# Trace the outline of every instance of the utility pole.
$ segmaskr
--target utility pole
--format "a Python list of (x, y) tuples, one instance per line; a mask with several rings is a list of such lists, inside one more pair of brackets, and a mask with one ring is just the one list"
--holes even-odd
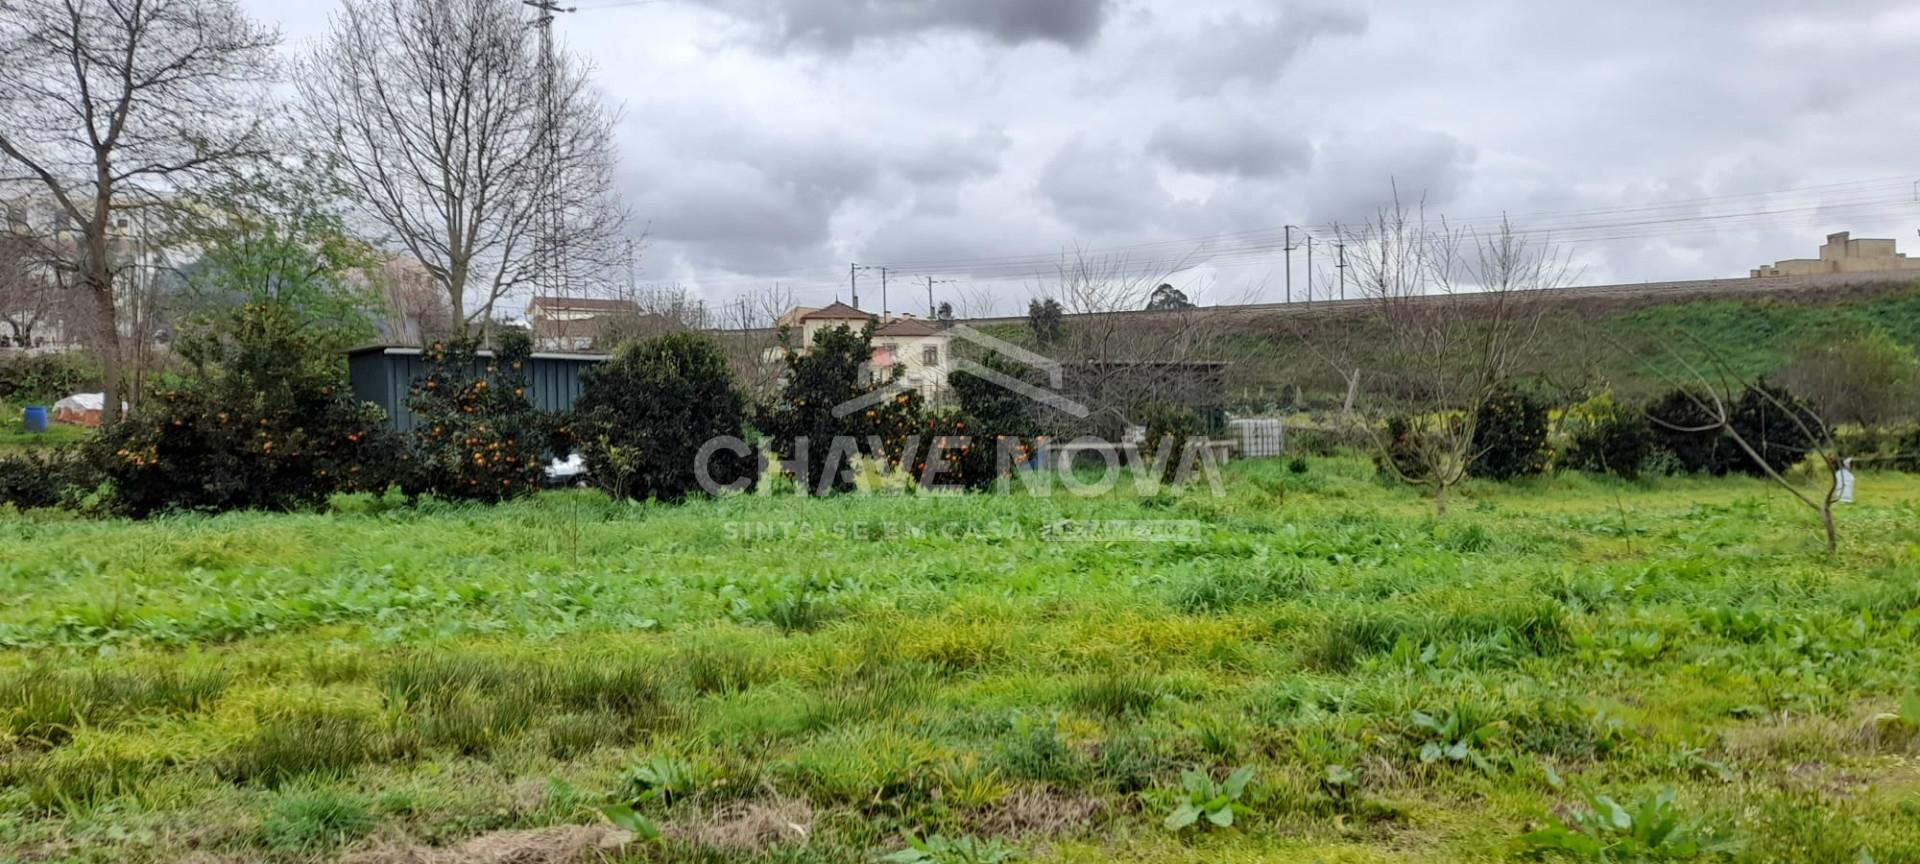
[(1338, 259), (1337, 268), (1339, 272), (1339, 299), (1346, 300), (1346, 270), (1349, 265), (1346, 258), (1346, 244), (1339, 241), (1336, 245)]
[(850, 286), (851, 306), (857, 310), (859, 307), (859, 303), (857, 283), (857, 274), (862, 267), (856, 263), (852, 263), (849, 270), (850, 276)]
[(886, 321), (889, 305), (888, 296), (888, 269), (884, 266), (879, 268), (882, 284), (882, 310), (880, 318), (883, 323)]
[(539, 251), (536, 257), (536, 268), (548, 282), (548, 289), (562, 296), (566, 294), (567, 269), (561, 250), (565, 242), (563, 218), (558, 199), (559, 148), (556, 62), (554, 56), (552, 30), (556, 14), (576, 12), (575, 7), (563, 7), (552, 0), (521, 0), (538, 13), (533, 23), (540, 31), (540, 63), (542, 79), (541, 108), (542, 112), (541, 135), (544, 141), (540, 183), (540, 213), (536, 221), (536, 232)]
[(1291, 304), (1291, 254), (1295, 247), (1292, 238), (1294, 226), (1288, 225), (1284, 227), (1285, 237), (1284, 243), (1285, 263), (1285, 293), (1284, 298), (1286, 303)]
[(1314, 239), (1310, 233), (1306, 236), (1307, 270), (1306, 303), (1311, 304), (1313, 297), (1313, 251)]

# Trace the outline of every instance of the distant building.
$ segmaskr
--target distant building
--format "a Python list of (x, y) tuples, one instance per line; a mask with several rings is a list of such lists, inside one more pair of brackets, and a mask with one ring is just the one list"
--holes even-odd
[[(873, 334), (872, 368), (885, 375), (898, 368), (902, 383), (930, 398), (946, 390), (952, 366), (951, 336), (945, 331), (924, 320), (909, 316), (897, 316), (877, 324)], [(779, 317), (777, 324), (790, 332), (800, 351), (804, 352), (812, 346), (820, 333), (839, 326), (858, 331), (877, 317), (838, 301), (824, 308), (798, 307)]]
[(663, 316), (642, 312), (639, 304), (631, 300), (558, 297), (535, 297), (528, 305), (527, 320), (537, 350), (555, 352), (609, 351), (614, 347), (611, 343), (625, 337), (685, 329)]
[[(0, 329), (0, 346), (54, 351), (78, 349), (97, 316), (90, 297), (71, 290), (73, 278), (59, 279), (51, 262), (77, 259), (81, 233), (65, 209), (44, 195), (24, 194), (0, 199), (0, 231), (12, 260), (0, 264), (13, 269), (11, 276), (38, 280), (55, 288), (51, 295), (13, 290), (0, 297), (0, 319), (13, 326)], [(165, 340), (170, 324), (166, 300), (184, 287), (180, 263), (200, 257), (197, 248), (169, 241), (168, 220), (163, 210), (157, 215), (145, 210), (116, 212), (106, 227), (109, 254), (118, 273), (115, 288), (121, 336), (150, 344)], [(31, 337), (20, 335), (19, 329), (31, 329)], [(27, 262), (17, 260), (20, 255), (37, 259)]]
[(880, 326), (874, 331), (874, 367), (878, 370), (900, 369), (901, 382), (929, 397), (944, 391), (947, 387), (952, 364), (950, 349), (951, 336), (945, 331), (917, 318), (900, 317)]
[(1750, 271), (1753, 278), (1843, 273), (1880, 273), (1892, 271), (1913, 271), (1920, 276), (1920, 262), (1896, 251), (1894, 239), (1853, 239), (1848, 231), (1828, 235), (1826, 243), (1820, 247), (1818, 259), (1786, 259)]

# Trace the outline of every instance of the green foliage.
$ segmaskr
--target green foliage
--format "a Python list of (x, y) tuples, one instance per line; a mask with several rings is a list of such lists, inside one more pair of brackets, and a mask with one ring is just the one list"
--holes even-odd
[(1069, 702), (1079, 710), (1111, 718), (1135, 717), (1147, 714), (1159, 703), (1163, 695), (1161, 686), (1153, 677), (1135, 672), (1099, 675), (1074, 687), (1069, 694)]
[(1236, 815), (1248, 811), (1240, 802), (1255, 772), (1253, 766), (1242, 766), (1234, 771), (1223, 781), (1216, 782), (1211, 773), (1205, 769), (1195, 768), (1184, 771), (1178, 789), (1162, 790), (1161, 796), (1173, 807), (1162, 823), (1167, 830), (1179, 832), (1195, 826), (1225, 828), (1233, 827)]
[[(1913, 859), (1915, 809), (1901, 774), (1920, 747), (1915, 689), (1919, 477), (1862, 472), (1868, 494), (1845, 514), (1861, 540), (1829, 558), (1793, 529), (1808, 516), (1751, 478), (1651, 477), (1628, 485), (1575, 474), (1473, 488), (1476, 502), (1438, 523), (1403, 491), (1374, 483), (1365, 457), (1316, 458), (1303, 478), (1276, 459), (1228, 465), (1223, 493), (1026, 497), (730, 497), (667, 507), (597, 506), (567, 547), (552, 527), (595, 493), (547, 493), (490, 507), (432, 502), (395, 509), (102, 521), (41, 512), (0, 516), (0, 778), (6, 844), (87, 859), (180, 860), (200, 851), (246, 860), (331, 860), (361, 848), (457, 850), (605, 817), (647, 837), (650, 819), (669, 839), (608, 854), (647, 860), (870, 861), (900, 849), (899, 831), (1040, 845), (1061, 859), (1381, 857), (1416, 849), (1422, 861), (1483, 861), (1554, 812), (1581, 834), (1559, 780), (1673, 789), (1712, 824), (1736, 824), (1753, 858), (1851, 862), (1865, 848), (1882, 862)], [(360, 841), (318, 830), (264, 828), (281, 801), (321, 787), (339, 790), (380, 820)], [(1204, 808), (1180, 837), (1159, 828), (1180, 803), (1182, 769), (1200, 764), (1219, 787), (1234, 766), (1254, 767), (1229, 831), (1212, 830)], [(1176, 543), (1057, 543), (1042, 534), (1054, 520), (1136, 520), (1204, 518), (1207, 528)], [(1648, 528), (1623, 537), (1619, 508)], [(1284, 510), (1268, 488), (1289, 483)]]
[(61, 673), (42, 668), (29, 668), (0, 677), (0, 731), (5, 738), (51, 747), (66, 743), (77, 732), (90, 727), (108, 727), (142, 715), (192, 713), (210, 708), (229, 683), (224, 676), (212, 674), (183, 674), (173, 671), (122, 673), (99, 668), (82, 673)]
[(1744, 457), (1718, 426), (1719, 419), (1711, 409), (1711, 399), (1705, 395), (1682, 390), (1674, 390), (1653, 401), (1646, 410), (1654, 442), (1658, 449), (1673, 456), (1682, 472), (1726, 476)]
[(96, 363), (84, 353), (71, 352), (55, 354), (0, 354), (0, 401), (21, 405), (37, 405), (50, 408), (53, 403), (75, 393), (98, 392), (101, 386), (100, 372)]
[(1469, 471), (1476, 476), (1505, 480), (1544, 473), (1549, 457), (1548, 438), (1549, 406), (1538, 398), (1518, 392), (1502, 392), (1491, 397), (1479, 406), (1474, 433), (1473, 449), (1476, 454)]
[(942, 835), (934, 834), (924, 839), (909, 833), (904, 839), (908, 848), (880, 858), (887, 864), (1005, 864), (1022, 859), (1021, 851), (996, 840), (965, 836), (950, 840)]
[(1587, 809), (1574, 811), (1570, 818), (1551, 817), (1549, 827), (1527, 833), (1518, 840), (1522, 850), (1536, 856), (1554, 855), (1577, 860), (1601, 862), (1638, 862), (1687, 861), (1728, 857), (1738, 848), (1733, 835), (1685, 820), (1677, 807), (1675, 789), (1668, 788), (1625, 807), (1607, 794), (1587, 795)]
[(661, 834), (656, 824), (629, 804), (613, 804), (599, 808), (598, 812), (611, 824), (617, 828), (626, 831), (643, 840), (654, 842), (660, 841)]
[[(889, 470), (914, 465), (913, 455), (905, 451), (911, 437), (922, 433), (921, 399), (917, 391), (881, 396), (893, 383), (871, 374), (872, 323), (857, 332), (843, 326), (822, 330), (805, 350), (788, 353), (784, 390), (778, 400), (761, 414), (758, 425), (771, 441), (776, 453), (784, 463), (802, 462), (806, 493), (816, 495), (853, 489), (847, 468), (848, 447), (858, 447), (863, 457), (884, 459)], [(868, 452), (869, 440), (877, 438), (883, 444), (880, 454)]]
[(261, 823), (261, 833), (267, 848), (287, 852), (316, 851), (340, 846), (371, 832), (378, 822), (361, 798), (335, 790), (318, 788), (281, 793), (274, 798)]
[(628, 767), (623, 778), (623, 798), (636, 806), (656, 800), (664, 805), (670, 805), (693, 794), (710, 781), (696, 765), (686, 761), (664, 756), (657, 756)]
[(1824, 332), (1802, 344), (1777, 375), (1786, 389), (1818, 408), (1823, 417), (1833, 424), (1847, 424), (1876, 429), (1904, 419), (1915, 419), (1915, 404), (1920, 401), (1920, 363), (1911, 344), (1902, 344), (1882, 327), (1874, 326)]
[[(954, 371), (950, 377), (951, 393), (957, 408), (928, 416), (928, 434), (934, 437), (933, 446), (941, 448), (952, 468), (945, 480), (975, 491), (991, 488), (1000, 478), (1000, 451), (1005, 446), (1015, 466), (1028, 462), (1038, 428), (1032, 400), (992, 379), (963, 369)], [(1031, 381), (1033, 370), (994, 352), (978, 361), (988, 371), (1013, 380)], [(924, 472), (924, 459), (915, 473)], [(964, 449), (957, 446), (965, 439)]]
[(71, 503), (77, 496), (98, 487), (103, 478), (93, 461), (78, 447), (65, 447), (14, 454), (0, 454), (0, 506), (10, 505), (19, 509), (49, 508)]
[(113, 485), (114, 505), (138, 516), (171, 510), (291, 509), (319, 504), (335, 492), (385, 489), (403, 462), (401, 441), (388, 430), (383, 412), (353, 398), (343, 364), (331, 345), (286, 304), (251, 304), (205, 323), (206, 328), (182, 340), (181, 353), (195, 363), (195, 373), (156, 392), (129, 417), (89, 442), (93, 459)]
[(1636, 408), (1616, 403), (1610, 391), (1570, 410), (1567, 425), (1570, 442), (1559, 458), (1560, 468), (1608, 474), (1634, 479), (1638, 477), (1655, 449), (1654, 431), (1644, 414)]
[(470, 339), (439, 341), (428, 347), (423, 356), (429, 372), (411, 384), (408, 405), (417, 417), (414, 448), (417, 474), (414, 481), (423, 490), (442, 498), (499, 501), (536, 492), (543, 475), (543, 456), (552, 442), (554, 425), (526, 399), (526, 378), (533, 348), (527, 334), (510, 330), (500, 335), (498, 348), (483, 355), (478, 342)]
[(309, 710), (269, 720), (248, 739), (226, 752), (215, 764), (216, 773), (234, 783), (254, 783), (275, 787), (303, 778), (338, 779), (357, 766), (391, 752), (391, 743), (370, 718), (350, 713), (325, 710)]
[(187, 290), (196, 307), (191, 317), (202, 322), (221, 320), (242, 307), (272, 304), (293, 310), (315, 343), (337, 351), (374, 337), (373, 317), (380, 301), (366, 288), (364, 276), (376, 263), (375, 249), (348, 233), (338, 210), (338, 189), (316, 171), (307, 174), (275, 173), (230, 184), (204, 199), (205, 209), (194, 210), (186, 228), (190, 241), (206, 252), (189, 271)]
[[(1139, 422), (1145, 429), (1145, 437), (1140, 446), (1141, 456), (1147, 465), (1161, 465), (1161, 482), (1174, 482), (1183, 464), (1190, 459), (1189, 448), (1203, 446), (1205, 442), (1203, 426), (1198, 415), (1189, 407), (1170, 405), (1155, 405), (1147, 408), (1139, 417)], [(1198, 453), (1191, 456), (1194, 461), (1202, 457)]]
[(1720, 426), (1709, 396), (1676, 390), (1655, 401), (1648, 409), (1655, 441), (1662, 450), (1673, 455), (1683, 471), (1724, 476), (1735, 472), (1765, 477), (1768, 467), (1781, 474), (1806, 457), (1814, 441), (1807, 431), (1820, 429), (1819, 419), (1805, 403), (1784, 389), (1764, 382), (1744, 388), (1727, 408), (1727, 423), (1763, 461), (1758, 463)]
[[(1808, 431), (1816, 431), (1823, 425), (1809, 405), (1783, 388), (1763, 382), (1744, 389), (1732, 408), (1732, 427), (1774, 472), (1783, 473), (1806, 457), (1816, 442)], [(1734, 469), (1755, 476), (1764, 475), (1761, 465), (1744, 455)]]
[(1494, 766), (1487, 756), (1487, 748), (1505, 732), (1503, 724), (1488, 719), (1482, 709), (1472, 701), (1461, 700), (1448, 710), (1435, 714), (1419, 711), (1412, 712), (1411, 722), (1416, 739), (1419, 743), (1418, 758), (1422, 765), (1441, 763), (1468, 764), (1484, 772), (1491, 772)]
[[(678, 501), (702, 490), (695, 471), (698, 454), (708, 442), (723, 437), (741, 437), (747, 418), (745, 401), (735, 387), (724, 354), (708, 336), (680, 332), (620, 346), (609, 361), (586, 371), (572, 428), (592, 478), (617, 497)], [(722, 449), (713, 455), (708, 476), (722, 487), (756, 475), (755, 456)]]
[(1031, 299), (1027, 315), (1029, 330), (1036, 344), (1044, 348), (1058, 344), (1064, 338), (1064, 309), (1057, 299)]

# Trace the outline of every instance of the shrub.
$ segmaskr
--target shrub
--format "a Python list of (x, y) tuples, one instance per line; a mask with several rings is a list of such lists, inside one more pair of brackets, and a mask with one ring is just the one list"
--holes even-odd
[(1685, 390), (1675, 390), (1655, 400), (1647, 409), (1653, 442), (1660, 451), (1670, 454), (1685, 473), (1709, 473), (1722, 477), (1731, 470), (1738, 450), (1719, 428), (1712, 428), (1718, 419), (1696, 401), (1705, 398)]
[(402, 445), (377, 407), (354, 401), (340, 357), (309, 333), (296, 311), (279, 304), (253, 304), (235, 311), (205, 335), (183, 342), (182, 350), (197, 366), (197, 373), (156, 393), (130, 416), (90, 442), (95, 463), (113, 485), (115, 505), (139, 516), (163, 510), (287, 509), (318, 504), (335, 492), (385, 489), (404, 459)]
[(1612, 474), (1629, 478), (1637, 478), (1656, 449), (1653, 427), (1641, 412), (1630, 407), (1617, 405), (1608, 395), (1576, 408), (1569, 417), (1570, 443), (1560, 458), (1560, 465), (1567, 469)]
[[(759, 425), (768, 435), (778, 456), (805, 482), (807, 494), (816, 495), (853, 489), (847, 462), (849, 444), (864, 448), (871, 439), (880, 439), (882, 453), (865, 455), (887, 459), (889, 469), (914, 463), (906, 452), (909, 439), (923, 431), (920, 395), (910, 391), (886, 395), (892, 383), (870, 374), (872, 325), (857, 332), (842, 326), (820, 332), (804, 353), (794, 351), (788, 355), (784, 390), (773, 406), (761, 413)], [(836, 407), (858, 403), (867, 406), (837, 415)]]
[(1149, 464), (1158, 464), (1164, 458), (1161, 477), (1164, 482), (1174, 482), (1186, 458), (1190, 443), (1204, 444), (1203, 427), (1198, 415), (1192, 410), (1183, 406), (1160, 405), (1148, 408), (1140, 418), (1145, 430), (1145, 439), (1140, 445), (1142, 458)]
[(1545, 470), (1548, 459), (1549, 408), (1544, 402), (1526, 394), (1507, 392), (1495, 395), (1483, 403), (1478, 410), (1473, 444), (1476, 455), (1469, 470), (1475, 476), (1504, 480), (1540, 474)]
[(489, 356), (483, 355), (476, 340), (462, 339), (432, 343), (424, 354), (429, 373), (413, 383), (407, 403), (417, 416), (415, 447), (418, 489), (443, 498), (494, 501), (504, 500), (536, 491), (543, 476), (542, 454), (547, 450), (555, 426), (526, 399), (526, 374), (533, 347), (527, 334), (511, 330), (501, 335), (499, 347)]
[[(1784, 389), (1762, 382), (1746, 388), (1732, 407), (1731, 421), (1734, 428), (1774, 472), (1784, 472), (1803, 459), (1815, 442), (1801, 424), (1818, 429), (1812, 410), (1806, 403)], [(1762, 477), (1766, 472), (1734, 444), (1738, 459), (1730, 469)]]
[(1901, 471), (1920, 474), (1920, 427), (1916, 427), (1897, 438), (1896, 453), (1892, 461), (1893, 467)]
[(82, 451), (75, 448), (61, 448), (0, 456), (0, 506), (9, 505), (22, 509), (55, 507), (67, 502), (77, 493), (97, 487), (102, 477)]
[[(678, 501), (701, 489), (695, 471), (697, 455), (706, 443), (716, 438), (741, 435), (746, 419), (746, 405), (735, 386), (725, 358), (713, 340), (699, 334), (679, 333), (620, 346), (611, 361), (584, 374), (582, 392), (573, 429), (591, 476), (616, 497)], [(709, 476), (723, 485), (755, 474), (754, 457), (723, 450), (714, 456)]]
[(87, 355), (80, 353), (58, 354), (24, 354), (0, 358), (0, 401), (21, 404), (49, 404), (74, 393), (99, 391), (101, 384), (99, 367)]
[(1383, 476), (1393, 477), (1396, 468), (1399, 476), (1414, 478), (1421, 478), (1426, 470), (1418, 452), (1420, 432), (1411, 418), (1402, 415), (1388, 418), (1386, 425), (1385, 453), (1375, 452), (1374, 459), (1377, 471)]
[(1649, 407), (1655, 441), (1662, 450), (1672, 454), (1685, 471), (1723, 476), (1736, 472), (1764, 476), (1768, 468), (1781, 473), (1800, 461), (1814, 442), (1795, 420), (1796, 414), (1811, 427), (1815, 416), (1804, 402), (1782, 389), (1763, 382), (1746, 387), (1727, 409), (1729, 424), (1765, 463), (1757, 463), (1723, 430), (1713, 427), (1718, 420), (1710, 409), (1702, 407), (1688, 391), (1677, 390), (1664, 396)]
[[(964, 437), (968, 446), (964, 450), (946, 454), (961, 483), (971, 490), (983, 490), (991, 487), (1000, 477), (999, 453), (1004, 445), (1021, 465), (1032, 455), (1033, 439), (1039, 431), (1031, 398), (997, 381), (966, 370), (957, 370), (949, 380), (956, 409), (929, 420), (929, 428), (937, 434)], [(996, 353), (987, 353), (980, 363), (990, 373), (1012, 380), (1033, 383), (1034, 370)]]

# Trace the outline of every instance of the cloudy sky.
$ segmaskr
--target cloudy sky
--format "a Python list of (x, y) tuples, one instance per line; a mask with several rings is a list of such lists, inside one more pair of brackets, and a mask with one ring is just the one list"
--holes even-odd
[[(619, 138), (624, 198), (647, 237), (641, 278), (688, 286), (715, 300), (778, 282), (809, 304), (845, 297), (849, 261), (896, 268), (894, 308), (923, 310), (929, 274), (943, 298), (1013, 310), (1047, 288), (1060, 255), (1074, 249), (1176, 283), (1205, 303), (1282, 296), (1281, 225), (1304, 226), (1328, 242), (1332, 223), (1362, 220), (1394, 194), (1469, 225), (1506, 215), (1573, 254), (1587, 283), (1735, 276), (1766, 260), (1810, 255), (1827, 231), (1896, 237), (1920, 253), (1920, 75), (1920, 8), (1909, 3), (1625, 0), (1602, 5), (1488, 0), (572, 0), (581, 8), (558, 21), (559, 38), (594, 65), (601, 90), (624, 112)], [(294, 49), (324, 32), (332, 5), (324, 0), (241, 0), (261, 19), (278, 22)], [(863, 305), (878, 307), (877, 273), (862, 277)], [(1321, 287), (1332, 281), (1325, 244), (1315, 247)], [(1296, 297), (1307, 279), (1304, 247), (1292, 265)]]

